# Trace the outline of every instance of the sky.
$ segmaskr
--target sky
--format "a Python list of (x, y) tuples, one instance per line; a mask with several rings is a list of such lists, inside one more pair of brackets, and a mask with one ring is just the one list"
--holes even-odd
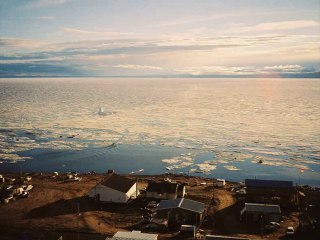
[(203, 76), (261, 76), (306, 75), (320, 72), (320, 1), (316, 0), (270, 0), (266, 1), (262, 0), (151, 0), (0, 0), (0, 77), (13, 76), (188, 76), (196, 77)]

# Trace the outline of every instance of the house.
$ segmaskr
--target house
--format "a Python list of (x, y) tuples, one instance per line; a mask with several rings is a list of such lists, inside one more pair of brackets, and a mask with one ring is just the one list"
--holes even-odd
[(106, 240), (156, 240), (158, 239), (158, 235), (157, 234), (141, 233), (141, 231), (137, 231), (127, 232), (119, 231), (111, 238), (106, 238)]
[(294, 203), (294, 190), (293, 181), (266, 180), (254, 179), (246, 179), (245, 181), (247, 197), (246, 201), (249, 202), (256, 203), (275, 204), (279, 204), (283, 206), (288, 205)]
[(116, 174), (115, 173), (111, 173), (101, 182), (91, 189), (88, 194), (90, 198), (93, 198), (99, 201), (105, 202), (109, 202), (126, 203), (130, 198), (134, 198), (138, 195), (136, 181)]
[(263, 220), (265, 223), (272, 222), (280, 222), (281, 216), (281, 210), (279, 205), (263, 204), (249, 203), (245, 203), (245, 207), (241, 210), (240, 215), (240, 219), (242, 220), (244, 214), (246, 222), (251, 221), (259, 221)]
[(150, 181), (147, 188), (146, 189), (146, 196), (147, 198), (160, 199), (175, 199), (179, 197), (181, 198), (184, 197), (185, 193), (185, 185), (183, 184), (168, 182), (169, 181), (160, 182)]
[(179, 227), (182, 225), (193, 225), (198, 226), (204, 216), (205, 208), (205, 204), (195, 201), (189, 199), (181, 198), (170, 200), (162, 200), (159, 204), (157, 208), (157, 212), (156, 217), (159, 218), (168, 218), (168, 227)]

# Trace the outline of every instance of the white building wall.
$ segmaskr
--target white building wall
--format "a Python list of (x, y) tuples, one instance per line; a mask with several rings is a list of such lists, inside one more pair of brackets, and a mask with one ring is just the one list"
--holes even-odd
[(122, 203), (126, 203), (132, 195), (135, 195), (136, 185), (136, 184), (133, 185), (127, 193), (124, 193), (110, 188), (100, 184), (98, 184), (98, 185), (90, 190), (88, 195), (90, 196), (88, 197), (95, 198), (99, 193), (100, 197), (100, 201), (109, 202), (115, 202)]
[(129, 190), (126, 194), (126, 195), (128, 199), (129, 200), (131, 196), (133, 196), (137, 197), (138, 192), (137, 194), (136, 191), (137, 189), (136, 182)]

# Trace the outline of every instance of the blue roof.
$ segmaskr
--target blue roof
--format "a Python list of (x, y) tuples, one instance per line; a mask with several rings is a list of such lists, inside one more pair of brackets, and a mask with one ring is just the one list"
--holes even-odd
[(245, 181), (245, 185), (248, 187), (255, 187), (278, 188), (293, 188), (293, 183), (292, 181), (288, 181), (270, 180), (250, 179), (246, 179)]

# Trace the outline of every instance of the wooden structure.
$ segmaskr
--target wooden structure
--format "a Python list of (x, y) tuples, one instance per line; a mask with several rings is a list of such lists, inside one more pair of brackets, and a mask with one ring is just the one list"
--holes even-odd
[(246, 191), (246, 202), (256, 203), (273, 204), (278, 204), (282, 206), (288, 206), (293, 204), (295, 199), (295, 192), (294, 187), (292, 181), (265, 180), (256, 179), (245, 179)]
[(240, 219), (242, 220), (244, 215), (246, 222), (251, 221), (262, 221), (266, 223), (271, 222), (280, 222), (281, 216), (281, 210), (279, 205), (264, 204), (246, 203), (245, 202), (245, 207), (241, 210), (240, 215)]
[(162, 200), (167, 199), (173, 199), (180, 198), (184, 197), (185, 193), (185, 188), (184, 184), (174, 183), (166, 181), (162, 182), (160, 182), (150, 181), (146, 189), (146, 196), (147, 198), (160, 199)]
[(179, 227), (184, 224), (198, 226), (203, 218), (205, 210), (205, 204), (203, 203), (183, 198), (179, 198), (172, 200), (162, 200), (159, 204), (157, 209), (157, 213), (156, 218), (168, 218), (168, 226), (172, 228)]

